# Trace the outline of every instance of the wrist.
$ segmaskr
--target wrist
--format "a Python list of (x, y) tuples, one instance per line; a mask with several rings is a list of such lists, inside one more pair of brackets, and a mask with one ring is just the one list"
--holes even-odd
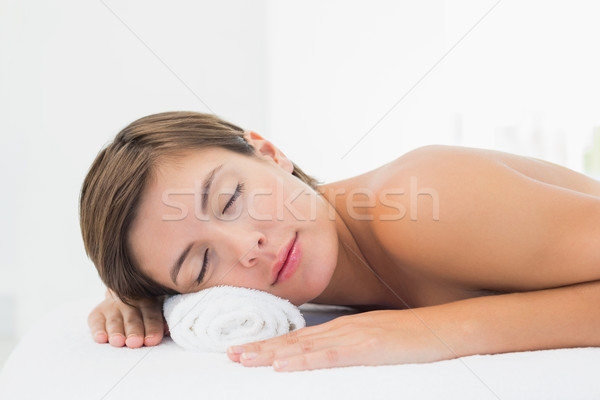
[(422, 331), (421, 337), (429, 339), (427, 347), (429, 352), (425, 357), (430, 361), (447, 360), (481, 353), (485, 346), (481, 321), (465, 310), (467, 304), (457, 302), (413, 309), (415, 321)]

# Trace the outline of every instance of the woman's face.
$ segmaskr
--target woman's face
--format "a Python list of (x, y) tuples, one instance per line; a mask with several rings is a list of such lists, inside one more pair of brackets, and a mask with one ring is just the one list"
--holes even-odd
[[(314, 299), (327, 287), (337, 263), (338, 241), (335, 222), (330, 215), (329, 203), (312, 189), (293, 175), (291, 162), (272, 144), (253, 133), (245, 137), (255, 148), (260, 159), (243, 155), (220, 148), (210, 148), (191, 152), (174, 160), (163, 162), (143, 192), (138, 211), (128, 235), (128, 243), (134, 262), (142, 272), (156, 281), (181, 293), (194, 292), (217, 285), (227, 285), (257, 289), (285, 298), (298, 305)], [(293, 251), (288, 254), (287, 250), (294, 241)], [(282, 269), (282, 264), (287, 257), (286, 266)], [(209, 181), (210, 187), (204, 190)]]

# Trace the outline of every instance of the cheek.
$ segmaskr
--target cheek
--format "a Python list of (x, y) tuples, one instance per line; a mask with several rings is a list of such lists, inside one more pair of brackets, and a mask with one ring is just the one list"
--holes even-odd
[(280, 219), (295, 221), (305, 224), (318, 224), (323, 218), (327, 219), (327, 208), (314, 190), (297, 180), (297, 178), (290, 176), (291, 182), (285, 182), (285, 186), (280, 186), (274, 189), (274, 194), (271, 199), (272, 200), (271, 207), (273, 207), (273, 213)]
[(265, 180), (255, 183), (252, 188), (245, 195), (243, 199), (243, 204), (236, 211), (238, 215), (246, 216), (255, 221), (260, 222), (273, 222), (290, 220), (290, 209), (294, 208), (293, 203), (290, 207), (290, 200), (294, 197), (290, 193), (287, 181), (283, 186), (281, 178), (272, 178), (272, 180)]
[(317, 290), (323, 291), (329, 283), (332, 277), (337, 264), (338, 256), (338, 247), (337, 236), (334, 231), (328, 231), (321, 229), (315, 237), (313, 250), (310, 252), (310, 256), (305, 258), (308, 265), (306, 279), (307, 285)]
[(268, 193), (268, 191), (264, 189), (257, 189), (247, 197), (243, 205), (244, 210), (240, 210), (251, 219), (255, 221), (273, 221), (277, 219), (277, 212), (276, 201), (273, 200), (277, 197), (275, 193)]

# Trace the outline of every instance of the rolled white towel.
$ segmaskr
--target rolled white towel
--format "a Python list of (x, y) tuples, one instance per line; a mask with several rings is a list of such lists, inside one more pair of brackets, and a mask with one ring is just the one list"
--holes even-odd
[(281, 335), (305, 327), (305, 321), (298, 308), (287, 300), (259, 290), (228, 286), (218, 286), (192, 293), (172, 296), (165, 300), (163, 310), (173, 341), (187, 350), (225, 352), (229, 346), (262, 340)]

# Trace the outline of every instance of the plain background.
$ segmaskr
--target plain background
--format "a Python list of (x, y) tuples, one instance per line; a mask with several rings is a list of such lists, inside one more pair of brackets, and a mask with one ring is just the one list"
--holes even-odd
[(83, 249), (78, 220), (78, 197), (82, 181), (97, 152), (126, 124), (149, 113), (176, 110), (191, 110), (214, 113), (246, 129), (252, 129), (275, 143), (286, 155), (319, 180), (329, 182), (368, 171), (419, 146), (435, 143), (499, 149), (552, 161), (586, 173), (583, 160), (595, 127), (600, 127), (600, 25), (598, 21), (600, 6), (594, 1), (338, 1), (150, 1), (0, 0), (0, 211), (0, 365), (16, 341), (49, 310), (74, 299), (95, 296), (100, 301), (105, 290)]

